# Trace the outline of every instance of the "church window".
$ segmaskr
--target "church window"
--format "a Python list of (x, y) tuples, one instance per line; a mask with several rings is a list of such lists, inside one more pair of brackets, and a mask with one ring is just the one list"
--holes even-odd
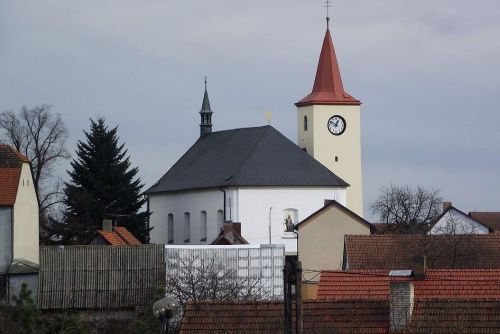
[(190, 214), (189, 212), (185, 212), (184, 215), (184, 242), (190, 242)]
[(167, 229), (167, 233), (168, 243), (171, 244), (174, 242), (174, 232), (173, 219), (173, 215), (171, 212), (169, 215), (168, 213)]
[(218, 210), (217, 213), (217, 235), (222, 231), (224, 218), (223, 210)]
[(308, 127), (308, 120), (307, 116), (304, 116), (304, 131), (307, 131)]
[(298, 222), (298, 209), (289, 208), (284, 210), (283, 211), (283, 228), (284, 232), (292, 232), (294, 231), (294, 227)]
[(335, 156), (335, 162), (338, 162), (339, 158), (338, 160), (338, 156)]
[(207, 215), (206, 211), (201, 211), (200, 220), (200, 241), (206, 241), (207, 239)]

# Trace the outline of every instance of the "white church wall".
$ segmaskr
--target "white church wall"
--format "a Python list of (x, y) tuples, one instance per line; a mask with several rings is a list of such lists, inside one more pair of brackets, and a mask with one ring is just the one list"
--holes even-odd
[(467, 215), (452, 207), (447, 213), (442, 216), (439, 220), (432, 228), (429, 232), (429, 234), (489, 234), (489, 229), (483, 225), (477, 222), (471, 218)]
[[(223, 206), (223, 193), (217, 189), (209, 190), (198, 190), (168, 193), (151, 194), (150, 199), (150, 208), (151, 214), (150, 221), (150, 225), (153, 229), (150, 234), (152, 243), (161, 244), (168, 244), (168, 230), (167, 223), (169, 214), (173, 215), (174, 236), (173, 241), (174, 244), (204, 244), (209, 243), (215, 239), (218, 234), (217, 222), (218, 216), (218, 210), (222, 210)], [(185, 243), (184, 227), (185, 213), (189, 213), (190, 229), (189, 237), (190, 241)], [(202, 211), (206, 212), (207, 228), (206, 240), (202, 241), (199, 239), (204, 239), (201, 227), (202, 215)]]
[[(271, 235), (271, 244), (285, 244), (287, 254), (297, 253), (296, 240), (294, 233), (284, 233), (284, 227), (285, 219), (284, 212), (290, 212), (290, 210), (295, 210), (293, 216), (297, 217), (293, 224), (297, 223), (322, 207), (325, 199), (334, 199), (343, 205), (346, 205), (346, 190), (340, 188), (336, 189), (327, 187), (240, 187), (237, 192), (238, 204), (238, 215), (236, 216), (241, 223), (242, 236), (251, 244), (269, 244), (269, 234)], [(269, 221), (271, 224), (271, 232), (269, 233)]]

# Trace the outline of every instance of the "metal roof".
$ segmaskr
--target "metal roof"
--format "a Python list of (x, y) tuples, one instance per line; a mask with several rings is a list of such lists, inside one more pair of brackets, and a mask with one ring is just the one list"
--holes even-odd
[(168, 192), (193, 189), (214, 188), (228, 186), (316, 186), (345, 187), (349, 185), (270, 125), (221, 131), (211, 133), (198, 139), (195, 143), (159, 181), (149, 188), (146, 193)]

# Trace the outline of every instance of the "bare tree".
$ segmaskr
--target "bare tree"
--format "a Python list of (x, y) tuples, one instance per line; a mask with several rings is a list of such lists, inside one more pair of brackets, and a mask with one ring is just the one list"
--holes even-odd
[(378, 197), (371, 206), (372, 213), (378, 216), (380, 222), (387, 224), (389, 231), (396, 231), (400, 233), (413, 233), (424, 230), (426, 230), (421, 228), (427, 226), (438, 217), (441, 211), (441, 207), (442, 199), (439, 195), (439, 190), (428, 190), (419, 186), (415, 188), (408, 186), (402, 186), (390, 185), (389, 187), (385, 187), (380, 190)]
[(269, 294), (262, 283), (262, 278), (260, 275), (254, 276), (239, 276), (237, 270), (226, 268), (220, 260), (214, 254), (206, 257), (202, 257), (197, 255), (192, 255), (174, 260), (167, 260), (166, 294), (171, 296), (177, 299), (184, 310), (187, 302), (192, 301), (213, 301), (258, 300), (269, 299)]
[(17, 114), (12, 111), (7, 111), (0, 113), (0, 129), (3, 129), (5, 134), (4, 139), (31, 160), (34, 186), (39, 196), (40, 204), (40, 212), (45, 212), (45, 210), (56, 203), (55, 197), (60, 193), (59, 182), (54, 183), (49, 181), (54, 165), (61, 160), (69, 158), (69, 154), (65, 146), (68, 133), (60, 114), (51, 113), (49, 104), (32, 107), (32, 109), (23, 106)]

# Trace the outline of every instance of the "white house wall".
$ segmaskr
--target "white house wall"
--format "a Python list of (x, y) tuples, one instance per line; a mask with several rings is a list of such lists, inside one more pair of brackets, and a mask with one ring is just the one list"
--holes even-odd
[(457, 210), (451, 208), (446, 214), (442, 216), (440, 220), (434, 225), (429, 233), (432, 234), (489, 234), (489, 229), (483, 225), (477, 222), (468, 216)]
[(39, 211), (38, 202), (32, 178), (31, 170), (28, 163), (23, 163), (17, 193), (16, 200), (14, 206), (13, 218), (14, 222), (13, 226), (14, 230), (13, 247), (13, 258), (23, 258), (39, 264)]
[[(150, 225), (153, 229), (150, 234), (152, 243), (161, 244), (168, 244), (167, 227), (168, 214), (173, 214), (174, 230), (174, 244), (204, 244), (209, 243), (215, 239), (218, 235), (217, 224), (217, 211), (223, 209), (223, 192), (217, 189), (211, 189), (207, 190), (202, 190), (166, 193), (152, 194), (149, 199), (151, 215), (150, 220)], [(207, 216), (207, 241), (200, 241), (200, 232), (201, 212), (206, 210)], [(184, 243), (184, 212), (190, 212), (190, 243)]]
[(297, 220), (292, 223), (296, 224), (322, 207), (325, 199), (334, 199), (343, 205), (346, 203), (346, 190), (340, 188), (336, 189), (327, 187), (242, 187), (238, 189), (238, 219), (241, 223), (242, 236), (251, 244), (265, 244), (269, 243), (269, 223), (271, 220), (271, 244), (285, 244), (287, 254), (297, 253), (296, 239), (284, 233), (284, 222), (283, 211), (287, 209), (293, 209), (297, 210)]

